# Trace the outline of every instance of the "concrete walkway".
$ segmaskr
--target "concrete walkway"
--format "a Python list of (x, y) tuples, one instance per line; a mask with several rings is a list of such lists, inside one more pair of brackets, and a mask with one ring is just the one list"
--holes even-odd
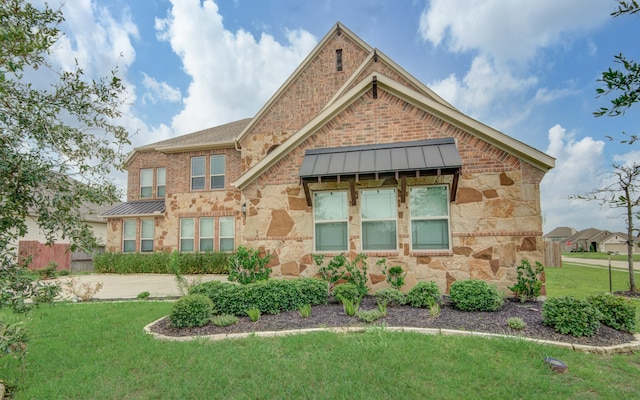
[[(138, 294), (145, 291), (149, 292), (151, 297), (157, 297), (180, 296), (180, 291), (174, 275), (156, 274), (127, 274), (123, 275), (115, 274), (91, 274), (71, 277), (61, 277), (53, 281), (61, 282), (64, 288), (64, 283), (69, 281), (73, 278), (78, 280), (78, 285), (87, 284), (94, 288), (97, 283), (102, 283), (104, 287), (93, 297), (97, 299), (117, 299), (136, 298)], [(203, 282), (215, 280), (228, 282), (227, 275), (185, 275), (184, 278), (189, 282), (194, 282), (199, 280)]]
[[(609, 260), (602, 260), (592, 259), (578, 258), (562, 256), (562, 261), (575, 264), (593, 266), (608, 267)], [(616, 261), (612, 260), (611, 263), (612, 268), (628, 270), (628, 261)], [(634, 262), (634, 270), (640, 271), (640, 262)]]

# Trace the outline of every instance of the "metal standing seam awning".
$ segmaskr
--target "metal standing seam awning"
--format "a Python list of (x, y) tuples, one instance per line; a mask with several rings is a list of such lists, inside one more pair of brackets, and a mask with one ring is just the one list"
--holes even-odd
[(126, 202), (122, 203), (103, 213), (102, 216), (109, 218), (122, 217), (145, 216), (149, 215), (152, 216), (164, 214), (165, 208), (165, 199), (160, 200), (142, 200)]
[(303, 162), (300, 168), (299, 176), (303, 185), (307, 203), (311, 207), (311, 197), (308, 184), (318, 182), (331, 182), (350, 181), (352, 204), (355, 205), (356, 196), (355, 183), (360, 180), (394, 178), (401, 181), (401, 201), (405, 202), (406, 192), (406, 177), (414, 177), (440, 175), (453, 175), (451, 202), (455, 201), (460, 170), (462, 162), (453, 138), (445, 138), (419, 141), (384, 144), (306, 150)]

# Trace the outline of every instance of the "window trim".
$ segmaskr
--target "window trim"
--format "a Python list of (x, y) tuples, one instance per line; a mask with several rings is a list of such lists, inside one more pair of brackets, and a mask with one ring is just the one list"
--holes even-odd
[[(369, 188), (360, 190), (361, 193), (359, 206), (360, 210), (360, 240), (361, 250), (364, 252), (373, 252), (398, 251), (399, 242), (398, 229), (398, 208), (397, 204), (398, 194), (396, 188), (387, 187), (385, 188)], [(395, 248), (377, 249), (365, 249), (364, 234), (364, 226), (365, 222), (389, 222), (392, 221), (395, 223)], [(391, 214), (394, 216), (387, 218), (369, 218), (365, 219), (363, 214), (364, 208), (364, 202), (365, 192), (372, 192), (375, 191), (393, 191), (393, 203), (394, 212)]]
[[(156, 197), (160, 198), (161, 197), (166, 197), (166, 167), (157, 167), (156, 170)], [(160, 185), (160, 178), (159, 171), (160, 171), (163, 170), (164, 172), (164, 180), (163, 185)], [(161, 196), (160, 191), (161, 186), (163, 188), (163, 192)]]
[[(140, 219), (140, 252), (154, 252), (155, 226), (155, 219)], [(152, 232), (150, 237), (143, 237), (144, 231), (144, 223), (151, 223), (151, 228)], [(151, 250), (144, 250), (144, 245), (143, 245), (145, 241), (151, 241)]]
[[(206, 190), (206, 156), (195, 156), (190, 158), (190, 191), (199, 191)], [(203, 175), (194, 175), (194, 161), (198, 160), (202, 158), (203, 166)], [(201, 188), (194, 189), (194, 178), (202, 178), (203, 183)]]
[[(136, 251), (137, 224), (137, 220), (133, 219), (124, 219), (122, 225), (122, 253), (135, 253)], [(127, 238), (126, 233), (126, 225), (133, 222), (134, 228), (133, 238)], [(125, 247), (126, 242), (133, 242), (133, 250), (126, 250), (126, 245)]]
[[(209, 181), (211, 190), (215, 190), (224, 189), (226, 186), (226, 158), (225, 154), (214, 154), (209, 157), (210, 167)], [(223, 168), (222, 173), (214, 173), (213, 167), (214, 163), (214, 158), (221, 158), (223, 163)], [(213, 185), (213, 178), (222, 176), (223, 180), (223, 185), (219, 187)]]
[[(218, 239), (218, 251), (224, 252), (231, 253), (235, 251), (236, 247), (235, 248), (236, 243), (235, 236), (236, 232), (235, 225), (236, 221), (235, 217), (231, 216), (224, 217), (218, 217), (218, 226), (219, 230)], [(233, 236), (223, 236), (222, 231), (222, 225), (223, 221), (230, 221), (233, 229)], [(222, 239), (232, 239), (233, 243), (232, 250), (222, 250)]]
[[(198, 223), (199, 221), (198, 234), (199, 232), (198, 243), (198, 247), (197, 252), (203, 252), (202, 240), (211, 240), (211, 252), (215, 251), (215, 217), (200, 217)], [(211, 236), (204, 236), (202, 230), (203, 224), (203, 220), (211, 220), (211, 230), (212, 228)]]
[[(139, 195), (140, 199), (144, 199), (153, 198), (153, 181), (154, 169), (152, 168), (141, 168), (140, 170), (139, 183)], [(150, 185), (146, 186), (148, 185), (143, 186), (143, 174), (144, 172), (148, 173), (151, 181), (150, 180)], [(149, 192), (148, 196), (143, 196), (143, 188), (147, 188)]]
[[(349, 195), (348, 191), (344, 190), (322, 190), (313, 192), (312, 196), (313, 202), (312, 212), (313, 220), (313, 244), (314, 252), (322, 253), (326, 253), (345, 252), (349, 250), (349, 230)], [(345, 201), (345, 205), (346, 211), (344, 220), (316, 220), (316, 194), (320, 194), (322, 193), (344, 193)], [(346, 239), (345, 248), (341, 250), (319, 250), (317, 247), (317, 242), (316, 227), (318, 223), (323, 224), (332, 223), (336, 222), (345, 223), (346, 227)]]
[[(179, 218), (179, 243), (178, 241), (179, 248), (179, 252), (187, 252), (192, 253), (196, 252), (195, 241), (195, 235), (196, 229), (195, 222), (195, 218), (190, 217), (188, 218)], [(184, 236), (183, 231), (183, 220), (191, 220), (193, 225), (193, 229), (192, 236)], [(183, 250), (182, 240), (188, 240), (190, 239), (192, 242), (192, 250), (188, 251)]]
[[(451, 189), (448, 184), (437, 184), (435, 185), (423, 185), (411, 187), (409, 190), (409, 200), (408, 204), (409, 214), (409, 222), (408, 226), (409, 234), (409, 243), (411, 252), (428, 252), (451, 251), (452, 247), (451, 215), (450, 201)], [(445, 187), (447, 196), (446, 201), (447, 215), (443, 216), (415, 217), (413, 215), (411, 204), (411, 195), (413, 190), (424, 188), (433, 188), (436, 187)], [(445, 220), (447, 224), (447, 248), (421, 249), (414, 249), (413, 230), (413, 220), (422, 221), (440, 221)]]

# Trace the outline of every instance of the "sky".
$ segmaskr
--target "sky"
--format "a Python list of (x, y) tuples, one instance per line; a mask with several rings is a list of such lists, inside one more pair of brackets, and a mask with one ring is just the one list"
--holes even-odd
[[(596, 98), (601, 73), (614, 65), (614, 55), (621, 53), (640, 62), (640, 15), (610, 17), (617, 4), (614, 0), (317, 0), (48, 0), (49, 6), (61, 7), (66, 21), (59, 27), (64, 33), (49, 56), (54, 64), (66, 68), (76, 60), (88, 76), (98, 78), (116, 69), (127, 86), (125, 112), (119, 122), (131, 132), (132, 148), (255, 115), (336, 22), (340, 22), (374, 48), (379, 50), (464, 113), (556, 158), (556, 167), (547, 173), (541, 184), (542, 213), (545, 233), (559, 226), (626, 231), (622, 210), (571, 198), (606, 185), (611, 165), (640, 161), (640, 144), (620, 144), (621, 132), (640, 135), (640, 103), (620, 117), (593, 117), (593, 112), (609, 104), (609, 98)], [(126, 175), (114, 172), (113, 179), (123, 189), (126, 185)]]

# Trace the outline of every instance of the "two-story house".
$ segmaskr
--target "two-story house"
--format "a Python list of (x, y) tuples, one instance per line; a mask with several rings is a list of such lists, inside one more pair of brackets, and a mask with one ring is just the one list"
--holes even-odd
[(435, 280), (445, 291), (456, 279), (481, 278), (504, 288), (516, 279), (515, 265), (524, 257), (532, 262), (544, 259), (539, 185), (545, 173), (554, 166), (555, 159), (460, 112), (378, 50), (371, 47), (338, 22), (254, 117), (136, 148), (128, 160), (128, 201), (106, 213), (109, 222), (107, 250), (119, 252), (172, 251), (232, 251), (239, 245), (261, 249), (274, 255), (272, 276), (314, 276), (318, 271), (311, 258), (313, 254), (367, 253), (374, 290), (385, 283), (374, 262), (384, 256), (390, 265), (401, 265), (407, 272), (408, 288), (423, 280)]

